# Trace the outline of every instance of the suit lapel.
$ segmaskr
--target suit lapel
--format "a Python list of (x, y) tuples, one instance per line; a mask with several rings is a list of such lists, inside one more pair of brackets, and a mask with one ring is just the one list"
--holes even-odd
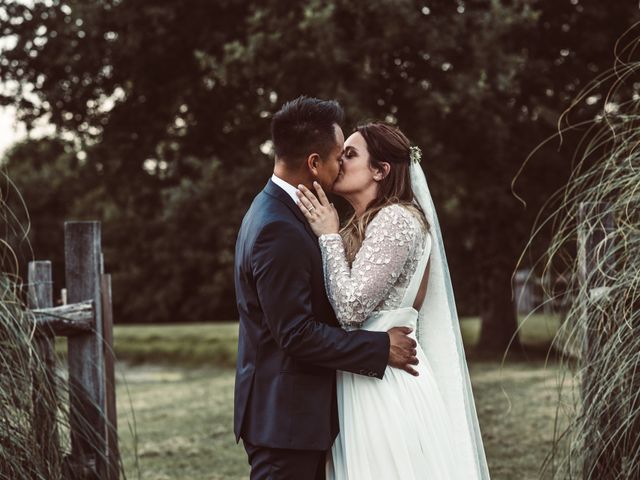
[(287, 193), (272, 181), (270, 179), (264, 189), (264, 192), (284, 203), (294, 215), (303, 225), (306, 231), (317, 245), (318, 238), (312, 230), (308, 222), (298, 207)]

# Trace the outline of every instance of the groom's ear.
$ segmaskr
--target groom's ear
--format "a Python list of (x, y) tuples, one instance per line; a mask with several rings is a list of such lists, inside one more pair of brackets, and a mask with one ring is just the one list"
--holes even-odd
[(315, 153), (313, 153), (307, 157), (307, 166), (310, 172), (311, 172), (315, 175), (319, 174), (318, 173), (318, 166), (321, 160), (319, 154)]

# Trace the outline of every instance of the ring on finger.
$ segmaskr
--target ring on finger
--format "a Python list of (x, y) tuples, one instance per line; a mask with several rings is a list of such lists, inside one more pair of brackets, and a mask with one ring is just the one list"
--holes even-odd
[(316, 207), (312, 206), (308, 208), (309, 213), (311, 213), (316, 209), (314, 208)]

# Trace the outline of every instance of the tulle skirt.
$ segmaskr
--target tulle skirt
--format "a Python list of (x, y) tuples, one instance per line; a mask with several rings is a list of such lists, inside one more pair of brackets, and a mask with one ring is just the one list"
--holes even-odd
[[(430, 479), (438, 480), (457, 479), (469, 480), (457, 471), (453, 446), (451, 424), (432, 371), (422, 350), (418, 344), (417, 351), (419, 376), (415, 377), (402, 370), (387, 366), (384, 378), (380, 379), (344, 372), (337, 372), (337, 388), (340, 432), (328, 456), (327, 480), (407, 480)], [(412, 307), (379, 313), (367, 320), (366, 329), (385, 331), (394, 326), (415, 326), (418, 314)]]

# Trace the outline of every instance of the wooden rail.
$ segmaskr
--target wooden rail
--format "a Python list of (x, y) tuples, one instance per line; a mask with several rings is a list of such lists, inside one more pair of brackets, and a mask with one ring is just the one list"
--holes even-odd
[(77, 334), (90, 333), (93, 328), (95, 314), (94, 311), (94, 302), (90, 299), (89, 301), (49, 308), (33, 309), (31, 311), (35, 314), (36, 326), (39, 332), (44, 332), (51, 333), (58, 336), (71, 336)]

